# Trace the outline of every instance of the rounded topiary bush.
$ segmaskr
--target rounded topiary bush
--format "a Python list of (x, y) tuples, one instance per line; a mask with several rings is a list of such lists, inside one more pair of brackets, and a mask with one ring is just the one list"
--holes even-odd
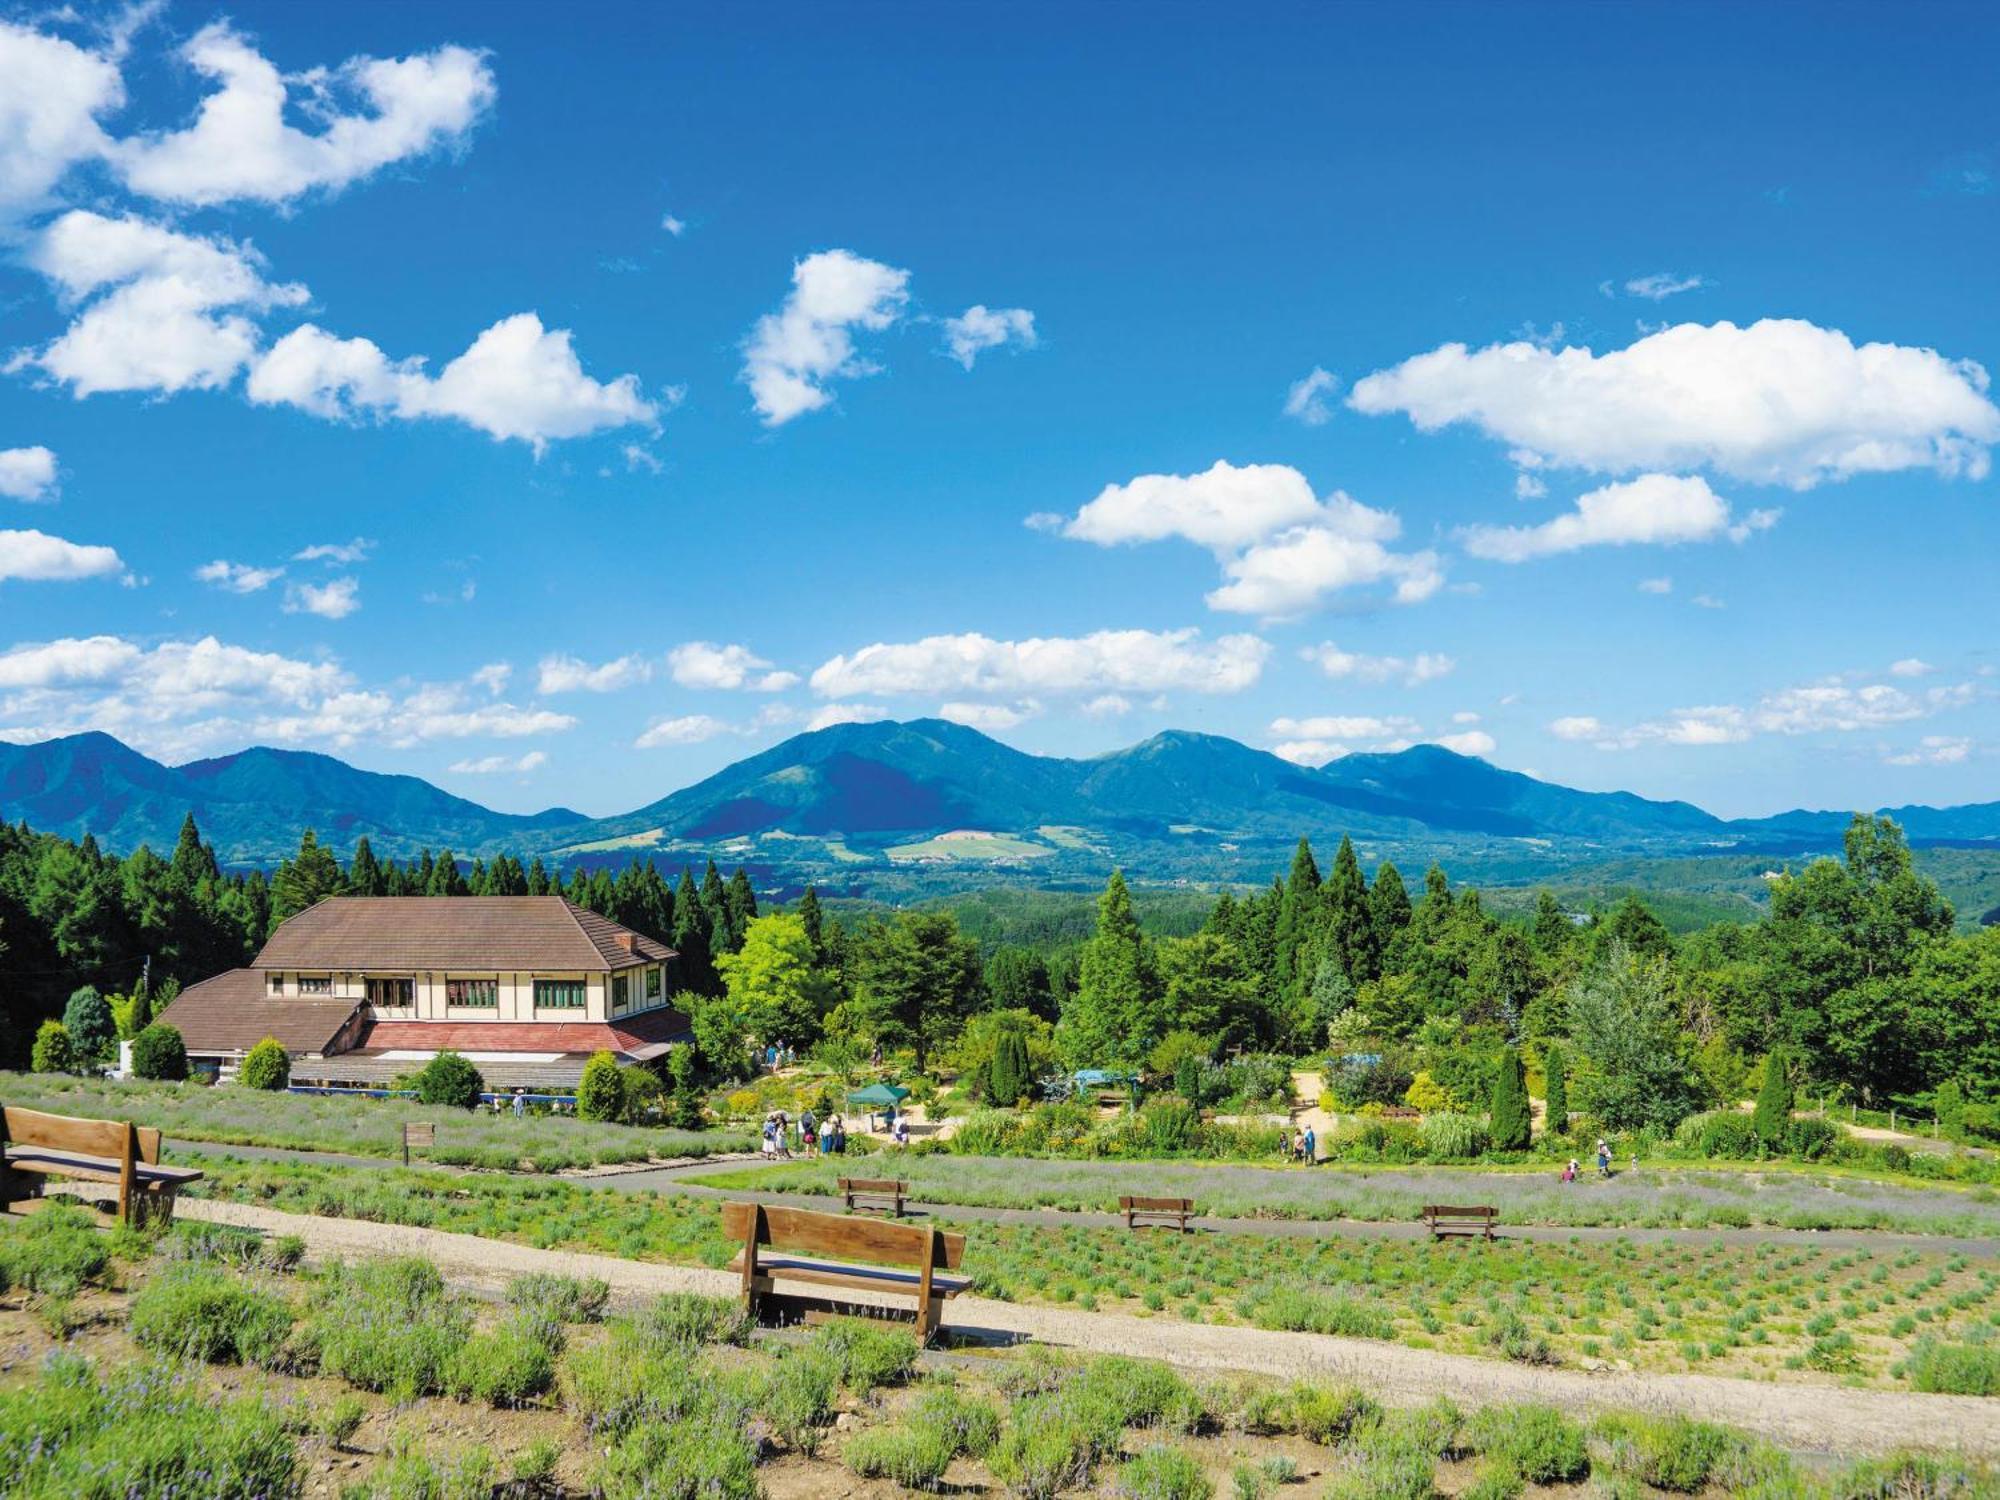
[(146, 1027), (132, 1042), (132, 1070), (141, 1079), (171, 1081), (184, 1081), (188, 1073), (187, 1053), (181, 1033), (174, 1027), (161, 1023), (153, 1023)]
[(246, 1087), (264, 1091), (282, 1091), (289, 1085), (290, 1057), (283, 1045), (274, 1038), (267, 1036), (252, 1047), (239, 1070), (239, 1079)]
[(469, 1109), (476, 1105), (484, 1088), (484, 1080), (475, 1066), (460, 1054), (450, 1050), (438, 1052), (414, 1077), (418, 1099), (424, 1104)]
[(595, 1121), (616, 1121), (622, 1117), (626, 1100), (626, 1079), (613, 1054), (607, 1050), (600, 1050), (590, 1057), (583, 1068), (577, 1094), (577, 1114), (580, 1119)]
[(94, 1059), (106, 1056), (111, 1052), (117, 1039), (116, 1025), (110, 1005), (95, 987), (86, 985), (72, 992), (65, 1007), (62, 1023), (79, 1058)]
[(76, 1064), (75, 1050), (68, 1032), (59, 1021), (49, 1019), (42, 1022), (34, 1040), (31, 1056), (31, 1069), (39, 1073), (57, 1073), (74, 1071)]

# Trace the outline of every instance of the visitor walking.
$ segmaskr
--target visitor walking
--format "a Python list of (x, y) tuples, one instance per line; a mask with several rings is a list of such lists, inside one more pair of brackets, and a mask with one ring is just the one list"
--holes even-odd
[(1565, 1183), (1573, 1183), (1578, 1180), (1580, 1173), (1580, 1166), (1576, 1158), (1570, 1158), (1561, 1174), (1560, 1180)]
[(892, 1129), (892, 1137), (895, 1145), (899, 1147), (906, 1147), (908, 1143), (908, 1130), (907, 1121), (904, 1116), (898, 1115), (895, 1120)]
[(1316, 1150), (1317, 1146), (1316, 1134), (1309, 1124), (1304, 1130), (1302, 1137), (1302, 1155), (1305, 1162), (1308, 1166), (1315, 1165), (1317, 1160)]
[(767, 1116), (762, 1128), (761, 1147), (762, 1154), (769, 1158), (775, 1158), (776, 1154), (775, 1128), (773, 1119)]
[(1608, 1179), (1612, 1176), (1611, 1168), (1612, 1154), (1611, 1149), (1607, 1141), (1600, 1138), (1596, 1145), (1596, 1152), (1598, 1168), (1601, 1176)]
[(513, 1090), (512, 1107), (512, 1114), (516, 1119), (524, 1118), (526, 1113), (526, 1100), (525, 1091), (518, 1087)]
[(1290, 1160), (1293, 1156), (1292, 1135), (1289, 1127), (1281, 1128), (1280, 1141), (1280, 1153), (1282, 1159)]

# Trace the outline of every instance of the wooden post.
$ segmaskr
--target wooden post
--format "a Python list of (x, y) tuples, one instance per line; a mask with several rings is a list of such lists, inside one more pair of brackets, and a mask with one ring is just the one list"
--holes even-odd
[(132, 1199), (136, 1177), (137, 1138), (135, 1128), (129, 1121), (124, 1124), (124, 1136), (121, 1154), (118, 1202), (120, 1221), (128, 1225), (132, 1223)]
[(935, 1328), (934, 1303), (932, 1292), (933, 1267), (940, 1254), (939, 1231), (933, 1227), (928, 1232), (918, 1291), (920, 1343), (928, 1344)]
[(742, 1288), (746, 1311), (754, 1323), (758, 1309), (758, 1295), (755, 1285), (758, 1274), (758, 1245), (764, 1237), (766, 1218), (763, 1204), (754, 1204), (748, 1218), (743, 1255)]

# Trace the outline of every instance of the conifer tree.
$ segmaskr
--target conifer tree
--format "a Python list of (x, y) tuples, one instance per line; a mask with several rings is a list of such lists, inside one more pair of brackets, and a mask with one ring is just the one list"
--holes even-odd
[(212, 850), (202, 842), (195, 819), (191, 812), (184, 815), (171, 862), (173, 874), (190, 891), (203, 880), (219, 878), (219, 870)]
[(1352, 984), (1358, 985), (1380, 975), (1380, 959), (1368, 903), (1369, 891), (1350, 837), (1343, 835), (1324, 893), (1333, 955)]
[(532, 860), (526, 875), (526, 895), (543, 896), (551, 894), (551, 885), (548, 873), (540, 857), (536, 856)]
[(1392, 946), (1411, 922), (1413, 914), (1410, 899), (1399, 871), (1393, 863), (1385, 860), (1378, 866), (1374, 881), (1369, 891), (1369, 913), (1377, 950), (1386, 961), (1391, 952)]
[(724, 890), (724, 908), (727, 917), (731, 952), (741, 947), (749, 923), (757, 917), (758, 911), (755, 895), (745, 870), (739, 866), (730, 878)]
[(808, 881), (798, 905), (798, 912), (815, 955), (815, 962), (823, 966), (827, 958), (822, 908), (814, 885)]
[(1531, 1118), (1521, 1057), (1516, 1049), (1508, 1046), (1497, 1059), (1491, 1100), (1489, 1129), (1494, 1149), (1504, 1151), (1522, 1151), (1529, 1147), (1531, 1135)]
[(721, 989), (714, 967), (706, 913), (690, 872), (684, 870), (674, 900), (675, 925), (671, 944), (679, 955), (677, 981), (682, 988), (697, 995), (718, 995)]
[(1752, 1117), (1752, 1127), (1759, 1140), (1767, 1150), (1776, 1151), (1782, 1149), (1791, 1120), (1794, 1098), (1788, 1070), (1789, 1059), (1783, 1048), (1773, 1048), (1766, 1058), (1763, 1084), (1759, 1091)]
[(1275, 935), (1277, 969), (1281, 994), (1286, 1000), (1296, 998), (1309, 975), (1301, 976), (1303, 957), (1322, 916), (1321, 877), (1308, 841), (1302, 837), (1298, 842), (1278, 908)]
[(1566, 1059), (1560, 1046), (1550, 1045), (1545, 1056), (1545, 1094), (1546, 1130), (1558, 1135), (1566, 1135), (1569, 1127), (1568, 1114)]
[(313, 829), (303, 831), (297, 856), (281, 864), (271, 883), (271, 915), (274, 921), (281, 921), (343, 890), (345, 883), (338, 864), (331, 853), (319, 844)]
[(1574, 927), (1551, 892), (1545, 889), (1539, 892), (1531, 927), (1532, 942), (1538, 954), (1545, 959), (1553, 958), (1566, 949), (1574, 933)]
[(360, 896), (380, 896), (388, 894), (387, 883), (367, 837), (363, 835), (358, 839), (349, 868), (347, 884), (349, 893)]
[(1146, 948), (1122, 872), (1114, 869), (1099, 900), (1095, 934), (1081, 949), (1077, 990), (1061, 1019), (1065, 1048), (1074, 1064), (1081, 1067), (1139, 1063), (1154, 1040), (1147, 1011), (1149, 982)]

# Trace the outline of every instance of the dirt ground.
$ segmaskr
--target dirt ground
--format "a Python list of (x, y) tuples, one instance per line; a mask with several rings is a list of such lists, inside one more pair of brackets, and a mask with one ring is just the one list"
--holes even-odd
[[(1982, 1458), (2000, 1458), (2000, 1400), (1847, 1389), (1824, 1379), (1769, 1383), (1703, 1375), (1538, 1369), (1496, 1360), (1411, 1349), (1383, 1342), (1027, 1306), (968, 1296), (948, 1304), (946, 1329), (969, 1341), (997, 1346), (1025, 1341), (1162, 1360), (1185, 1369), (1355, 1381), (1391, 1404), (1416, 1404), (1443, 1393), (1467, 1407), (1532, 1400), (1580, 1411), (1619, 1409), (1678, 1413), (1740, 1427), (1796, 1450), (1852, 1455), (1887, 1451), (1916, 1442), (1957, 1448)], [(619, 1298), (639, 1298), (676, 1290), (730, 1295), (740, 1283), (726, 1272), (531, 1247), (420, 1228), (287, 1214), (254, 1206), (196, 1200), (182, 1203), (182, 1214), (302, 1237), (313, 1257), (400, 1253), (428, 1256), (455, 1283), (495, 1292), (513, 1275), (533, 1269), (604, 1278)]]

